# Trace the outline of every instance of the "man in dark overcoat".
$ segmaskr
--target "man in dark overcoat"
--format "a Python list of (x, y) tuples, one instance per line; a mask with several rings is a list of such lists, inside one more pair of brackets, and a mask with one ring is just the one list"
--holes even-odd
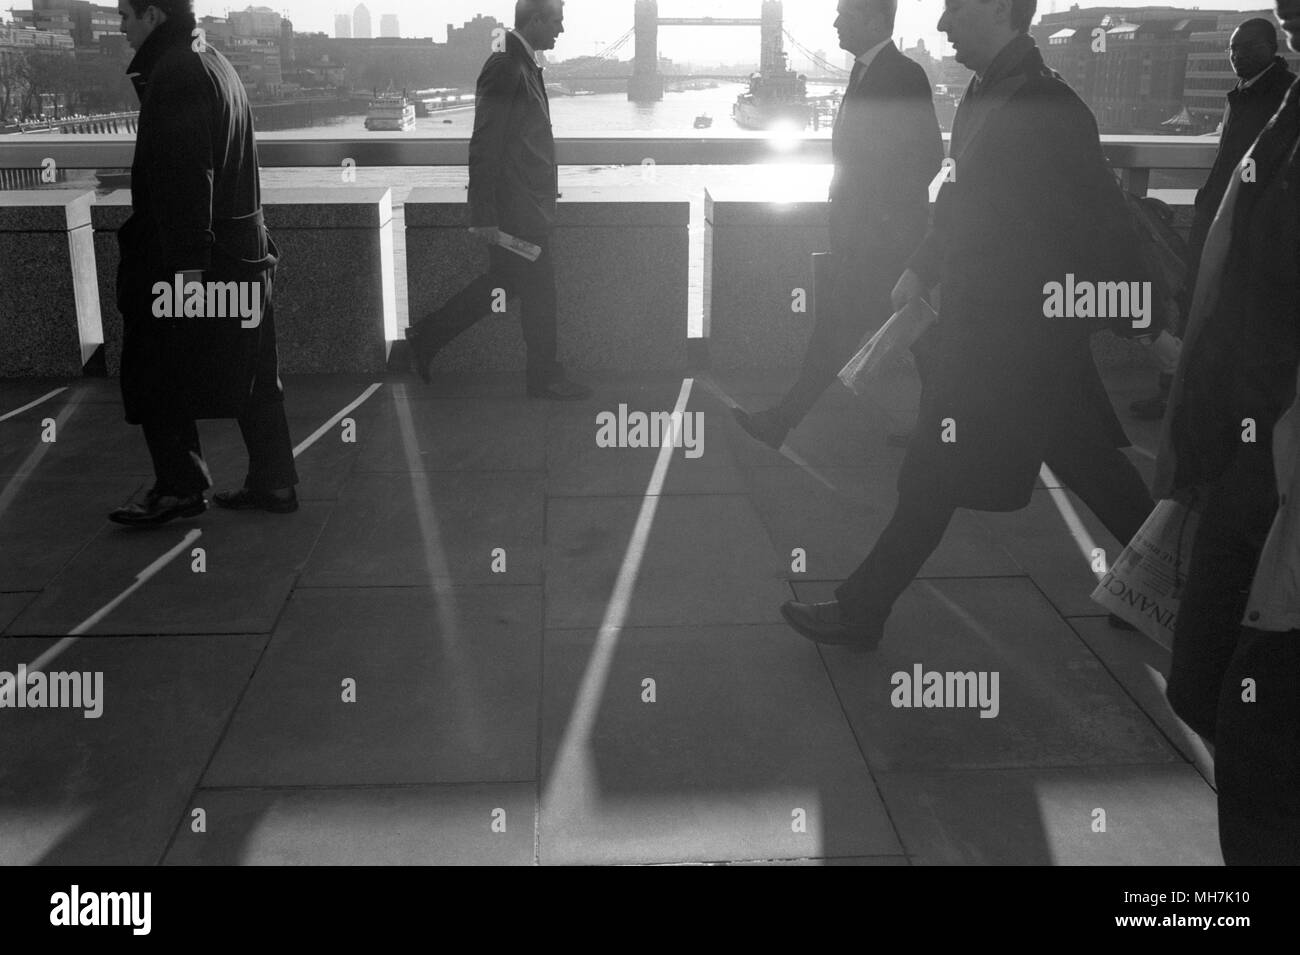
[(955, 119), (950, 157), (956, 162), (938, 197), (934, 224), (893, 292), (897, 307), (941, 284), (941, 315), (934, 330), (937, 363), (924, 383), (920, 417), (899, 477), (897, 511), (865, 561), (826, 604), (788, 603), (781, 608), (788, 622), (811, 640), (875, 648), (891, 608), (939, 543), (957, 508), (1007, 512), (1025, 507), (1044, 463), (1093, 510), (1122, 545), (1128, 543), (1153, 506), (1143, 480), (1120, 449), (1128, 443), (1103, 388), (1088, 343), (1099, 325), (1095, 317), (1048, 317), (1048, 289), (1055, 283), (1141, 281), (1140, 257), (1120, 189), (1106, 165), (1093, 116), (1077, 95), (1046, 66), (1028, 31), (1035, 0), (950, 0), (938, 25), (954, 45), (958, 60), (976, 72)]
[(141, 426), (153, 460), (156, 482), (146, 497), (112, 512), (111, 520), (131, 526), (154, 525), (203, 513), (211, 479), (202, 455), (195, 419), (237, 417), (250, 459), (244, 488), (215, 496), (219, 506), (286, 513), (297, 509), (297, 478), (279, 374), (271, 296), (276, 260), (275, 248), (263, 224), (253, 118), (245, 90), (233, 67), (196, 27), (191, 0), (123, 0), (119, 7), (123, 31), (136, 54), (127, 70), (141, 100), (132, 176), (132, 215), (119, 232), (121, 255), (116, 296), (124, 321), (121, 385), (127, 421)]

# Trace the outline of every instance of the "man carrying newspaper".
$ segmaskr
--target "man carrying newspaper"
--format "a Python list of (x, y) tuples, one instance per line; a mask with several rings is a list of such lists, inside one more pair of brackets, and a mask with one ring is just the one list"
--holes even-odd
[(1117, 183), (1104, 162), (1094, 117), (1071, 89), (1046, 67), (1028, 30), (1037, 0), (949, 0), (938, 27), (955, 47), (957, 59), (976, 73), (955, 118), (951, 154), (955, 165), (938, 198), (934, 225), (894, 290), (894, 306), (901, 309), (941, 283), (942, 305), (937, 327), (937, 367), (924, 385), (920, 418), (898, 481), (899, 501), (892, 519), (866, 560), (836, 592), (836, 601), (820, 604), (786, 603), (781, 609), (788, 623), (812, 641), (875, 649), (893, 605), (940, 542), (957, 508), (1010, 512), (1026, 506), (1043, 462), (1092, 509), (1122, 545), (1139, 529), (1153, 507), (1140, 475), (1119, 449), (1128, 443), (1103, 388), (1088, 345), (1098, 317), (1056, 317), (1046, 300), (1048, 288), (1088, 282), (1130, 282), (1140, 269), (1136, 238)]

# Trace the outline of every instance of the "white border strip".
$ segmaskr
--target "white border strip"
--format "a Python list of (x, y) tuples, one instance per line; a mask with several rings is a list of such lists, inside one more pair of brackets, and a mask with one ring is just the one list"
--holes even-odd
[(36, 407), (57, 396), (67, 391), (68, 387), (63, 387), (51, 392), (20, 408), (0, 416), (0, 423), (8, 420)]
[(382, 387), (382, 383), (374, 383), (362, 395), (335, 415), (308, 438), (295, 448), (293, 454), (295, 459), (302, 454), (323, 437), (349, 414), (369, 399)]

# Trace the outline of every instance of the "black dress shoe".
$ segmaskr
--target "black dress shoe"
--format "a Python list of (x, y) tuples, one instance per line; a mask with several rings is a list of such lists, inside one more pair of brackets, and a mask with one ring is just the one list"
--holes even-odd
[(300, 508), (295, 488), (289, 488), (287, 495), (277, 492), (257, 492), (245, 487), (238, 490), (218, 493), (214, 497), (214, 502), (223, 509), (236, 510), (260, 510), (277, 514), (286, 514), (295, 512)]
[(584, 400), (592, 396), (592, 390), (588, 387), (577, 383), (565, 378), (559, 378), (542, 385), (527, 385), (527, 397), (559, 401), (575, 401)]
[(733, 410), (734, 417), (743, 430), (757, 440), (778, 451), (783, 445), (790, 429), (776, 408), (751, 414), (743, 409), (736, 406)]
[(794, 601), (788, 601), (780, 607), (784, 619), (803, 636), (819, 644), (848, 646), (866, 650), (875, 650), (883, 639), (883, 626), (866, 626), (846, 621), (838, 602), (807, 604)]
[(158, 526), (179, 518), (195, 517), (207, 511), (208, 503), (203, 493), (185, 496), (166, 495), (151, 489), (142, 503), (133, 501), (111, 512), (109, 516), (110, 521), (121, 525), (135, 527)]

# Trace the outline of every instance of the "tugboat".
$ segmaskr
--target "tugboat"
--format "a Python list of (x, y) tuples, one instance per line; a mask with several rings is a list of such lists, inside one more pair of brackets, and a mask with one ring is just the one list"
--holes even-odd
[(748, 130), (765, 130), (776, 124), (790, 123), (802, 131), (810, 123), (810, 108), (808, 103), (806, 78), (789, 69), (786, 63), (786, 55), (781, 52), (779, 68), (753, 74), (750, 78), (748, 91), (738, 97), (733, 108), (733, 118), (738, 125)]
[(376, 96), (369, 102), (365, 128), (370, 131), (392, 131), (405, 132), (416, 126), (415, 104), (406, 97), (405, 93), (397, 93), (390, 90)]

